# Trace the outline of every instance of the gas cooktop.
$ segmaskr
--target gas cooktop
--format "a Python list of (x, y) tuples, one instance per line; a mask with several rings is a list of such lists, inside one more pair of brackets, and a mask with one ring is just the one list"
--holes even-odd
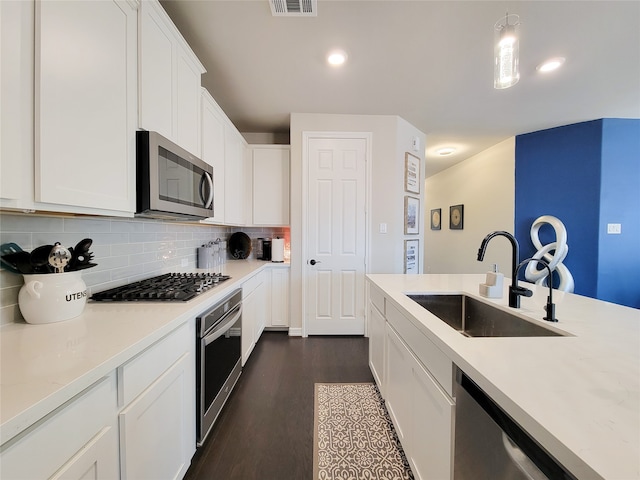
[(205, 273), (168, 273), (93, 294), (89, 299), (97, 301), (188, 301), (231, 278), (225, 275)]

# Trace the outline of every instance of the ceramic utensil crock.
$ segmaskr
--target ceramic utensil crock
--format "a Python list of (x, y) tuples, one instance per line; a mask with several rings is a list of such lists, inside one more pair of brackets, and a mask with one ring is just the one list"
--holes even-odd
[(21, 313), (27, 322), (31, 324), (42, 324), (53, 323), (73, 318), (81, 314), (86, 304), (87, 298), (87, 289), (79, 271), (62, 273), (46, 274), (24, 274), (24, 284), (19, 291), (18, 300)]

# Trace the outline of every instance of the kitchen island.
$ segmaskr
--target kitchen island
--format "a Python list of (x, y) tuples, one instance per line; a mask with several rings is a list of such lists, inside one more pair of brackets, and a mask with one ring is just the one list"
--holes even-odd
[[(371, 290), (381, 292), (386, 302), (403, 315), (423, 335), (478, 385), (507, 413), (566, 468), (579, 479), (595, 479), (628, 480), (640, 478), (640, 311), (633, 309), (572, 294), (553, 291), (558, 323), (542, 321), (548, 288), (526, 285), (534, 291), (532, 298), (523, 298), (520, 310), (510, 309), (507, 305), (507, 281), (502, 299), (486, 299), (478, 295), (478, 284), (484, 283), (485, 275), (415, 275), (371, 274), (368, 278)], [(462, 335), (409, 298), (405, 293), (462, 293), (479, 298), (498, 307), (526, 317), (543, 326), (563, 332), (566, 336), (536, 337), (469, 338)]]

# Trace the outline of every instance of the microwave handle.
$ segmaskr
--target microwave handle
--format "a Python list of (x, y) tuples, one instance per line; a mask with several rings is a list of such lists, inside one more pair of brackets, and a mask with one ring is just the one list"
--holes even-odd
[[(204, 172), (201, 178), (200, 187), (200, 193), (201, 199), (204, 204), (204, 208), (210, 208), (212, 204), (213, 198), (213, 181), (211, 176), (208, 172)], [(203, 194), (203, 186), (206, 180), (209, 187), (208, 192), (208, 196), (206, 201)]]

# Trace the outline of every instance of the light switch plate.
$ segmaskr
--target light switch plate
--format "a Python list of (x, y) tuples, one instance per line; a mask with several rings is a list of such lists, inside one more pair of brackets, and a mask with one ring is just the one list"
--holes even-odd
[(621, 224), (617, 223), (611, 223), (607, 224), (607, 234), (621, 234)]
[(379, 226), (379, 233), (384, 234), (388, 233), (387, 232), (387, 224), (385, 223), (380, 223)]
[(187, 267), (188, 265), (188, 259), (186, 258), (182, 258), (181, 261), (181, 266), (183, 267)]

